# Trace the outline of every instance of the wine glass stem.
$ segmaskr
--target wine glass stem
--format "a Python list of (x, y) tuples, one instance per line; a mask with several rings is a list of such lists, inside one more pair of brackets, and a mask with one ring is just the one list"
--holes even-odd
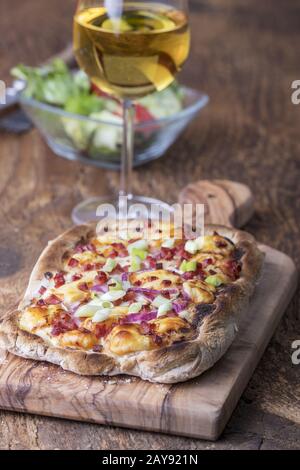
[(121, 169), (120, 196), (125, 196), (129, 199), (133, 198), (132, 197), (132, 174), (133, 164), (134, 142), (134, 121), (135, 111), (133, 102), (130, 100), (123, 100), (123, 120), (124, 124), (123, 135), (123, 143), (122, 156)]

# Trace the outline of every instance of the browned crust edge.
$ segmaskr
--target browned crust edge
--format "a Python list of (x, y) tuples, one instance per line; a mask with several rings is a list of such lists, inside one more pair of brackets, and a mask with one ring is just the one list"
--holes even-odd
[(19, 310), (12, 312), (1, 321), (0, 328), (0, 347), (16, 355), (31, 359), (53, 363), (58, 365), (65, 369), (81, 375), (113, 375), (124, 374), (133, 375), (152, 382), (167, 383), (175, 383), (185, 381), (199, 375), (214, 365), (227, 350), (232, 343), (236, 335), (240, 318), (246, 311), (261, 271), (264, 255), (258, 248), (254, 238), (249, 233), (217, 225), (208, 225), (205, 230), (205, 234), (211, 234), (215, 231), (232, 240), (238, 249), (242, 249), (244, 253), (242, 258), (243, 267), (240, 278), (218, 295), (213, 313), (203, 318), (196, 338), (153, 351), (144, 351), (121, 357), (111, 356), (104, 353), (91, 353), (80, 350), (63, 349), (49, 345), (39, 337), (19, 329), (17, 322), (19, 313), (28, 302), (35, 282), (43, 279), (44, 272), (54, 270), (59, 270), (62, 263), (63, 255), (76, 244), (81, 237), (88, 238), (95, 234), (95, 224), (75, 227), (61, 235), (55, 240), (50, 242), (39, 258), (34, 268), (24, 297), (19, 306)]

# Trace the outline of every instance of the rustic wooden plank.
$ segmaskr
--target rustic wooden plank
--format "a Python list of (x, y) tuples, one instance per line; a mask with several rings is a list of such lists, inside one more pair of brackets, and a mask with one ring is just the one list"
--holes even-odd
[[(171, 386), (167, 385), (153, 384), (134, 378), (103, 378), (81, 377), (64, 371), (53, 365), (26, 360), (8, 354), (3, 360), (0, 370), (0, 407), (6, 409), (92, 422), (115, 425), (137, 429), (151, 430), (213, 440), (217, 439), (223, 430), (241, 394), (246, 386), (296, 287), (296, 271), (292, 260), (281, 253), (267, 247), (262, 247), (266, 254), (265, 267), (250, 308), (241, 325), (239, 335), (225, 356), (209, 371), (202, 376), (186, 383)], [(273, 285), (279, 286), (274, 293)]]

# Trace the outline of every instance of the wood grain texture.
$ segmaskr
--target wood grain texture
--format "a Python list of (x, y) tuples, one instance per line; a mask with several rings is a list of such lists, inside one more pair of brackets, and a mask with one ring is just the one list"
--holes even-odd
[[(261, 247), (266, 254), (266, 260), (261, 280), (240, 328), (238, 336), (224, 357), (210, 370), (198, 378), (182, 384), (170, 385), (151, 384), (136, 378), (124, 377), (104, 378), (80, 377), (49, 364), (26, 360), (8, 354), (2, 358), (0, 369), (0, 408), (72, 419), (168, 433), (213, 440), (219, 437), (232, 413), (262, 354), (295, 290), (297, 278), (295, 266), (290, 258), (268, 247)], [(295, 420), (300, 423), (300, 413), (296, 413)], [(279, 286), (274, 293), (273, 285)]]
[(202, 180), (188, 185), (179, 193), (179, 204), (193, 204), (195, 218), (195, 212), (196, 204), (204, 204), (204, 211), (205, 223), (218, 223), (227, 226), (232, 226), (238, 228), (242, 227), (252, 218), (254, 211), (254, 198), (250, 189), (245, 185), (227, 180)]
[[(299, 267), (300, 156), (300, 107), (290, 104), (291, 82), (300, 76), (298, 47), (300, 5), (293, 0), (253, 0), (249, 2), (241, 0), (190, 0), (192, 12), (193, 46), (191, 57), (182, 74), (182, 82), (209, 93), (211, 100), (210, 105), (162, 159), (134, 171), (134, 191), (162, 198), (172, 203), (177, 199), (178, 189), (198, 180), (227, 178), (247, 184), (255, 195), (256, 215), (245, 228), (263, 242), (289, 254)], [(192, 439), (187, 439), (19, 414), (0, 412), (0, 447), (16, 449), (77, 448), (107, 449), (142, 448), (160, 449), (253, 448), (299, 448), (300, 429), (295, 420), (299, 407), (299, 380), (300, 368), (291, 364), (291, 342), (300, 337), (299, 292), (290, 305), (220, 440), (215, 445)], [(49, 238), (57, 235), (71, 224), (69, 216), (71, 208), (83, 198), (116, 190), (118, 181), (117, 174), (86, 167), (56, 158), (43, 143), (34, 130), (23, 137), (0, 134), (0, 218), (0, 294), (2, 314), (14, 306), (22, 293), (35, 260)], [(10, 67), (21, 61), (36, 65), (64, 47), (71, 34), (71, 18), (75, 0), (44, 0), (0, 0), (0, 30), (1, 79), (8, 79)]]

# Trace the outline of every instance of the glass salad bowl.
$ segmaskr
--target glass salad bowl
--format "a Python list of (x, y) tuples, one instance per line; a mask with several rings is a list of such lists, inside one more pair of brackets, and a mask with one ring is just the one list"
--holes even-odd
[[(88, 164), (109, 169), (119, 169), (122, 140), (122, 117), (107, 109), (88, 117), (66, 111), (56, 106), (44, 103), (33, 98), (20, 94), (20, 101), (24, 110), (39, 130), (53, 152), (59, 156), (72, 160), (76, 160)], [(209, 100), (208, 96), (200, 92), (180, 86), (181, 102), (180, 110), (169, 101), (167, 93), (156, 99), (156, 103), (149, 102), (149, 107), (156, 106), (155, 119), (147, 119), (141, 122), (137, 122), (135, 126), (135, 150), (134, 165), (137, 166), (162, 156), (175, 141), (193, 118), (207, 105)], [(159, 111), (168, 108), (168, 117), (158, 117), (166, 114)]]

